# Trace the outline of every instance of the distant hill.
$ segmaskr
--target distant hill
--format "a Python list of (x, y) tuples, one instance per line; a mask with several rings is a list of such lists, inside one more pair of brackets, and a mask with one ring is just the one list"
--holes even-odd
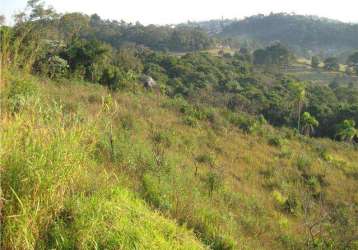
[(210, 36), (217, 36), (229, 42), (232, 47), (244, 45), (255, 49), (260, 46), (264, 46), (274, 41), (280, 41), (288, 46), (300, 55), (309, 56), (313, 54), (319, 54), (323, 56), (340, 55), (349, 54), (353, 50), (358, 49), (358, 24), (352, 24), (315, 16), (309, 16), (281, 13), (265, 15), (260, 14), (240, 20), (234, 19), (220, 19), (197, 22), (189, 22), (178, 26), (199, 27), (207, 32)]
[(329, 19), (312, 16), (294, 15), (295, 14), (278, 13), (280, 14), (258, 15), (250, 17), (224, 25), (222, 30), (218, 33), (220, 37), (224, 38), (243, 37), (256, 40), (265, 44), (275, 41), (279, 41), (291, 47), (296, 53), (331, 55), (337, 55), (358, 48), (358, 24), (351, 24)]

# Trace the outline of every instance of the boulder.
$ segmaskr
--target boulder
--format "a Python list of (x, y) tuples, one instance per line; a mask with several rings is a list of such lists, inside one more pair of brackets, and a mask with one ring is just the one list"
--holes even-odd
[(152, 89), (153, 88), (156, 86), (157, 86), (157, 84), (155, 80), (151, 77), (147, 75), (142, 75), (140, 79), (143, 84), (146, 88)]

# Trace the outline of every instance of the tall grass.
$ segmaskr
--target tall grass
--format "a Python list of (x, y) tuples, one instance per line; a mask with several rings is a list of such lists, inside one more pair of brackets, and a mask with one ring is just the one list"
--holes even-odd
[[(287, 131), (263, 127), (248, 132), (244, 117), (238, 122), (220, 122), (221, 130), (212, 125), (217, 122), (215, 115), (228, 120), (216, 110), (207, 112), (182, 101), (172, 100), (154, 94), (121, 92), (109, 94), (107, 90), (97, 85), (40, 83), (38, 79), (24, 75), (8, 74), (6, 78), (9, 83), (1, 94), (1, 142), (0, 155), (2, 198), (3, 199), (1, 249), (203, 249), (335, 249), (354, 249), (357, 224), (355, 208), (357, 202), (357, 151), (352, 147), (322, 139), (302, 139), (288, 135)], [(198, 126), (182, 123), (187, 115), (195, 117)], [(279, 138), (280, 143), (272, 143), (272, 138)], [(312, 230), (316, 233), (314, 237), (309, 234)]]
[[(177, 227), (175, 222), (165, 219), (159, 214), (149, 210), (144, 203), (127, 191), (117, 188), (120, 184), (117, 176), (107, 173), (96, 156), (101, 138), (100, 129), (103, 125), (102, 119), (94, 120), (87, 118), (81, 119), (78, 112), (68, 113), (61, 102), (46, 99), (39, 87), (35, 88), (30, 79), (16, 76), (8, 79), (9, 84), (2, 96), (3, 112), (1, 118), (1, 143), (0, 156), (2, 199), (4, 203), (2, 208), (1, 249), (46, 249), (53, 247), (60, 249), (119, 249), (169, 249), (202, 249), (202, 246), (187, 229)], [(70, 217), (71, 224), (67, 220), (65, 214), (71, 212)], [(98, 111), (97, 117), (105, 114)]]

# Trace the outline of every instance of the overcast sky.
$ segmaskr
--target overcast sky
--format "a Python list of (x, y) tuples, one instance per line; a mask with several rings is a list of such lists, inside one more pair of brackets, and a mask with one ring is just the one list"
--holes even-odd
[[(348, 22), (353, 22), (358, 23), (358, 0), (299, 0), (247, 0), (243, 1), (237, 0), (45, 0), (47, 4), (53, 6), (57, 11), (62, 13), (75, 11), (90, 14), (97, 13), (103, 18), (108, 19), (123, 20), (129, 22), (139, 21), (144, 24), (173, 24), (190, 20), (193, 21), (223, 18), (241, 18), (259, 13), (268, 14), (271, 12), (294, 12), (300, 14), (316, 15)], [(5, 14), (8, 20), (17, 11), (22, 10), (26, 5), (27, 0), (0, 0), (0, 14)]]

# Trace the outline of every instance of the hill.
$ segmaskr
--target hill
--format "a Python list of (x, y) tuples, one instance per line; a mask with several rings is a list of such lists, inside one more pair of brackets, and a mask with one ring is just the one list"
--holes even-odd
[(278, 13), (280, 14), (260, 15), (253, 16), (224, 25), (222, 31), (218, 33), (221, 38), (231, 38), (240, 37), (243, 39), (252, 39), (256, 40), (260, 43), (266, 45), (274, 41), (279, 41), (294, 49), (296, 53), (303, 55), (320, 54), (324, 56), (333, 55), (337, 55), (347, 51), (351, 51), (358, 48), (358, 24), (350, 24), (328, 19), (311, 16), (296, 15), (292, 14)]

